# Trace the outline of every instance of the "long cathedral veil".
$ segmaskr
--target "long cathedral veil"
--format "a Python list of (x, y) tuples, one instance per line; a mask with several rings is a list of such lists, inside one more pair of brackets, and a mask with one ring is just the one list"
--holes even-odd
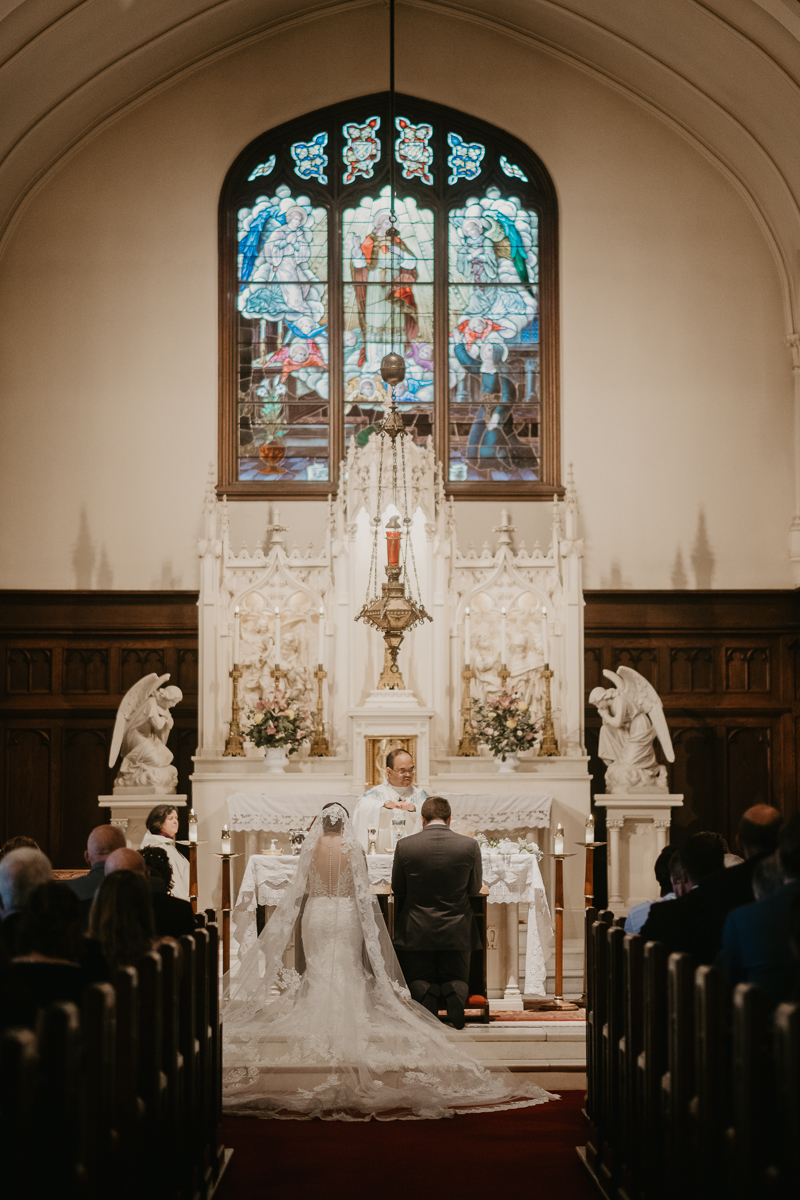
[(344, 807), (330, 804), (314, 822), (299, 857), (296, 875), (259, 938), (223, 983), (223, 1102), (227, 1111), (261, 1116), (353, 1120), (427, 1118), (537, 1104), (553, 1098), (542, 1089), (524, 1084), (500, 1065), (482, 1066), (470, 1052), (475, 1048), (466, 1034), (449, 1031), (410, 996), (368, 877), (366, 858)]

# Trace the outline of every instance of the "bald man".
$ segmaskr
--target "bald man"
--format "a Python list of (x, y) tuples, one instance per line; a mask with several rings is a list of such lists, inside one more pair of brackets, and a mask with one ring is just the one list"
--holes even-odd
[(90, 869), (88, 874), (67, 882), (69, 886), (81, 900), (92, 900), (104, 876), (105, 863), (111, 853), (126, 845), (126, 840), (121, 828), (108, 824), (95, 827), (89, 835), (84, 858)]
[(146, 877), (151, 889), (156, 934), (161, 937), (167, 936), (177, 938), (194, 931), (195, 925), (194, 913), (190, 902), (167, 894), (163, 881), (151, 875), (143, 856), (137, 851), (126, 847), (114, 850), (108, 857), (105, 863), (105, 875), (109, 875), (116, 871), (127, 870)]

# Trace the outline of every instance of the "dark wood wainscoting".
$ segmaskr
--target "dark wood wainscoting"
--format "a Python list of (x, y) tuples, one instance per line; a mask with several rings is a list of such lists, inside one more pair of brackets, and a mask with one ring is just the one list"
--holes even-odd
[[(732, 845), (740, 816), (747, 807), (761, 801), (777, 805), (788, 816), (798, 810), (798, 750), (800, 746), (800, 595), (792, 591), (599, 592), (586, 592), (585, 627), (585, 683), (587, 696), (593, 687), (607, 684), (601, 671), (628, 664), (648, 679), (662, 698), (675, 749), (676, 762), (668, 768), (671, 791), (684, 794), (684, 806), (673, 815), (673, 841), (705, 828), (721, 832)], [(593, 791), (604, 791), (604, 765), (596, 758), (600, 722), (595, 708), (586, 705), (587, 747), (593, 758)]]
[(168, 673), (185, 697), (174, 711), (175, 725), (168, 743), (179, 772), (179, 791), (190, 793), (189, 777), (197, 742), (198, 648), (196, 592), (64, 592), (0, 591), (0, 838), (23, 834), (34, 837), (59, 868), (81, 868), (88, 830), (108, 816), (108, 810), (98, 810), (97, 796), (110, 793), (114, 772), (107, 764), (117, 706), (130, 686), (148, 672)]

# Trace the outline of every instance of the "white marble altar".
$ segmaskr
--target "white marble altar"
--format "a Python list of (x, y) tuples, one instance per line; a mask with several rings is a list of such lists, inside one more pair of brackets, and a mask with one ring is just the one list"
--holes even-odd
[[(564, 500), (552, 503), (548, 549), (513, 544), (516, 531), (499, 505), (495, 545), (470, 546), (468, 530), (458, 528), (453, 504), (444, 495), (441, 470), (431, 449), (406, 445), (412, 544), (424, 603), (433, 618), (405, 638), (399, 661), (409, 694), (374, 694), (383, 661), (383, 639), (355, 619), (365, 599), (372, 542), (369, 529), (377, 497), (379, 443), (372, 438), (366, 447), (350, 449), (339, 494), (331, 498), (321, 546), (304, 551), (289, 546), (276, 508), (263, 546), (233, 550), (228, 504), (217, 499), (212, 481), (206, 493), (204, 535), (201, 541), (199, 743), (192, 783), (200, 837), (214, 850), (228, 815), (228, 799), (239, 792), (295, 796), (299, 804), (331, 795), (358, 797), (367, 787), (365, 737), (410, 735), (417, 738), (417, 782), (429, 792), (476, 796), (552, 795), (552, 823), (561, 822), (572, 839), (581, 840), (590, 805), (588, 763), (583, 744), (583, 604), (576, 492), (570, 478)], [(505, 608), (510, 683), (539, 705), (544, 645), (549, 645), (554, 719), (561, 757), (538, 759), (533, 751), (524, 754), (517, 773), (500, 775), (492, 757), (456, 758), (460, 735), (465, 611), (469, 605), (476, 687), (481, 696), (499, 690), (501, 608)], [(223, 757), (230, 711), (234, 611), (241, 613), (240, 661), (244, 704), (270, 692), (277, 637), (275, 609), (280, 608), (281, 665), (296, 696), (310, 707), (314, 699), (312, 672), (321, 653), (325, 672), (325, 721), (332, 757), (311, 759), (305, 749), (291, 758), (285, 774), (268, 774), (263, 759)], [(581, 935), (583, 862), (577, 856), (566, 863), (567, 936)], [(219, 860), (207, 852), (199, 860), (200, 904), (219, 902)], [(385, 521), (397, 511), (390, 502), (381, 515)], [(545, 860), (544, 885), (551, 886), (549, 861)], [(236, 848), (245, 852), (244, 833), (239, 833)], [(236, 859), (238, 883), (246, 862)], [(527, 833), (528, 825), (504, 832)]]

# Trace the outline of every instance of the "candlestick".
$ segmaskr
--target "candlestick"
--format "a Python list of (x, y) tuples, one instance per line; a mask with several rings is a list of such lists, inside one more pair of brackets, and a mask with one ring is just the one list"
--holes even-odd
[(564, 833), (563, 826), (559, 823), (557, 826), (554, 837), (554, 855), (564, 855)]
[(543, 615), (542, 622), (542, 653), (545, 666), (549, 666), (549, 639), (548, 630), (547, 611), (544, 605), (541, 610)]
[(324, 638), (325, 634), (324, 621), (324, 610), (322, 606), (319, 607), (319, 634), (318, 657), (318, 665), (321, 667), (324, 661)]
[(221, 852), (223, 855), (227, 855), (231, 854), (232, 850), (231, 834), (227, 825), (224, 825), (222, 830), (221, 839)]
[(559, 749), (555, 735), (552, 714), (550, 682), (554, 673), (547, 666), (542, 669), (545, 682), (545, 713), (543, 723), (543, 736), (538, 752), (538, 757), (559, 757)]
[(471, 648), (470, 627), (470, 609), (468, 605), (465, 610), (464, 629), (464, 660), (465, 666), (470, 667)]
[(470, 681), (474, 678), (474, 674), (469, 665), (465, 665), (461, 674), (464, 685), (461, 710), (462, 724), (462, 733), (457, 752), (457, 756), (478, 757), (478, 746), (471, 719), (471, 706)]
[(555, 887), (554, 904), (555, 926), (555, 968), (554, 995), (553, 999), (540, 1006), (540, 1011), (559, 1011), (576, 1010), (579, 1006), (563, 999), (563, 922), (564, 900), (563, 866), (565, 857), (571, 857), (563, 852), (563, 830), (559, 824), (556, 834), (556, 848), (558, 844), (558, 830), (562, 831), (562, 851), (556, 850), (553, 856), (555, 863)]
[(505, 607), (502, 607), (501, 612), (501, 653), (500, 657), (502, 666), (505, 666), (507, 660), (506, 655), (506, 611)]
[(594, 845), (594, 816), (590, 815), (586, 820), (585, 825), (585, 844), (590, 845)]
[(190, 844), (197, 844), (198, 838), (198, 823), (195, 811), (192, 806), (189, 811), (188, 818), (188, 840)]
[(233, 663), (235, 667), (238, 663), (239, 657), (240, 616), (240, 608), (236, 606), (234, 614), (234, 626), (233, 649)]
[(281, 654), (281, 624), (280, 609), (276, 605), (275, 612), (275, 664), (276, 668), (280, 668)]
[(230, 924), (232, 905), (231, 864), (233, 858), (241, 856), (237, 854), (232, 854), (229, 849), (220, 854), (222, 870), (221, 905), (222, 917), (222, 964), (223, 974), (227, 974), (230, 969)]
[(232, 713), (229, 725), (229, 733), (223, 753), (224, 757), (234, 756), (239, 757), (244, 757), (244, 739), (239, 721), (241, 709), (238, 697), (238, 685), (243, 671), (235, 664), (230, 673), (232, 681)]
[(320, 662), (320, 664), (314, 673), (318, 684), (318, 690), (317, 709), (315, 717), (315, 730), (309, 751), (309, 757), (330, 757), (329, 741), (325, 735), (323, 692), (323, 682), (327, 675)]

